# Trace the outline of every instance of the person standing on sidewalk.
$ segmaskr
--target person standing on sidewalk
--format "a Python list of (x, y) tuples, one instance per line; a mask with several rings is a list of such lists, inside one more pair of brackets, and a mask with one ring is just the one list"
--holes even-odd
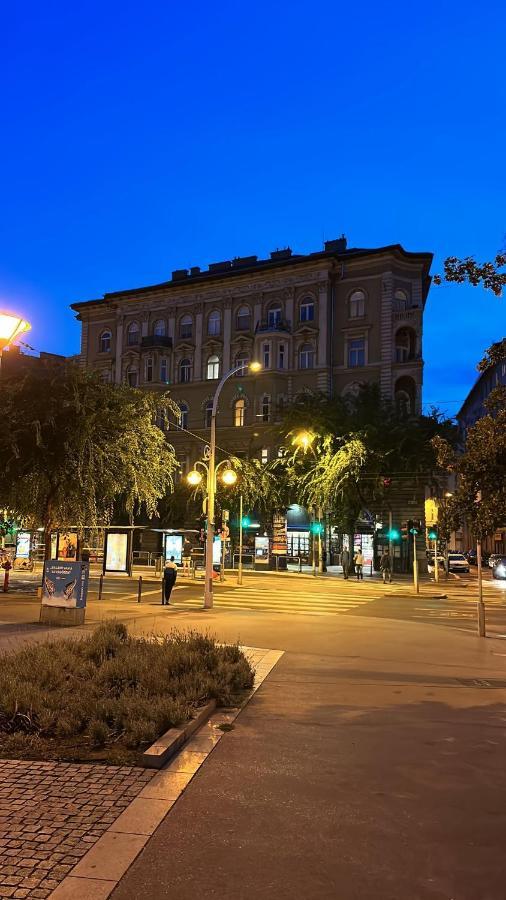
[(162, 605), (169, 605), (171, 593), (176, 581), (177, 575), (177, 566), (174, 560), (174, 556), (171, 556), (170, 560), (166, 562), (163, 577), (163, 592)]
[(362, 552), (359, 548), (355, 553), (354, 560), (355, 569), (357, 577), (357, 580), (363, 580), (363, 562), (364, 560)]
[(388, 578), (388, 583), (392, 583), (392, 578), (391, 559), (388, 550), (385, 550), (382, 555), (380, 559), (380, 570), (382, 574), (383, 583), (386, 583)]
[(341, 563), (343, 571), (343, 575), (344, 579), (348, 580), (349, 573), (350, 555), (348, 550), (344, 549), (341, 554)]

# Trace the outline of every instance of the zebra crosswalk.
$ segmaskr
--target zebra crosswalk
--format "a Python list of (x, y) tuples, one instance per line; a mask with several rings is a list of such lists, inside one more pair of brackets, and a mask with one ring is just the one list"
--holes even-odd
[(280, 586), (263, 586), (258, 583), (244, 586), (224, 587), (215, 591), (214, 600), (216, 608), (223, 608), (265, 611), (286, 614), (295, 614), (319, 616), (326, 616), (347, 612), (379, 598), (378, 593), (359, 589), (355, 593), (351, 590), (343, 592), (329, 590), (305, 589), (301, 587), (284, 589)]

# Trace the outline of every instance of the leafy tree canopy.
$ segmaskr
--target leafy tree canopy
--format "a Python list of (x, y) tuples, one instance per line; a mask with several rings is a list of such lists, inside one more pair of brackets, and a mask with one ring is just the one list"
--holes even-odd
[[(129, 516), (144, 507), (150, 516), (156, 514), (158, 499), (172, 489), (174, 472), (177, 466), (174, 451), (154, 422), (159, 397), (122, 385), (102, 384), (96, 375), (82, 370), (73, 363), (61, 368), (33, 368), (21, 379), (3, 380), (3, 426), (0, 433), (0, 462), (4, 475), (1, 487), (1, 504), (28, 526), (44, 525), (46, 534), (56, 527), (79, 526), (108, 523), (114, 502), (120, 499)], [(175, 404), (165, 395), (161, 402), (172, 409)]]
[(444, 281), (456, 283), (468, 283), (474, 286), (480, 285), (493, 292), (496, 296), (500, 297), (506, 282), (506, 272), (500, 270), (506, 266), (506, 255), (504, 251), (496, 255), (493, 261), (478, 263), (472, 256), (461, 259), (451, 256), (444, 261), (444, 275), (437, 274), (433, 277), (434, 284), (439, 285)]

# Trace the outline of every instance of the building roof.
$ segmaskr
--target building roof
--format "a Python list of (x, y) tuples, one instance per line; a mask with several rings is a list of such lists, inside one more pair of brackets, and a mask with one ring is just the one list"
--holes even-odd
[(346, 238), (325, 242), (324, 250), (306, 254), (293, 254), (290, 248), (273, 251), (268, 259), (259, 260), (256, 256), (240, 257), (230, 260), (210, 264), (207, 270), (203, 271), (198, 267), (173, 271), (171, 280), (152, 285), (106, 293), (103, 297), (71, 304), (71, 308), (77, 312), (89, 306), (111, 302), (137, 294), (156, 293), (162, 290), (177, 290), (186, 285), (205, 285), (214, 281), (286, 267), (296, 266), (317, 260), (334, 259), (342, 263), (355, 258), (377, 256), (386, 253), (394, 254), (408, 262), (422, 262), (427, 283), (424, 299), (428, 290), (430, 266), (432, 262), (433, 254), (429, 252), (407, 252), (399, 243), (371, 249), (359, 248), (346, 248)]

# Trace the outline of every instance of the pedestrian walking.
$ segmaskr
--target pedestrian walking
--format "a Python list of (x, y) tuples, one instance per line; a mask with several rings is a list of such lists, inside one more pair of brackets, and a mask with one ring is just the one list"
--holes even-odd
[(392, 581), (392, 573), (391, 558), (388, 550), (385, 550), (382, 555), (380, 559), (380, 570), (382, 574), (383, 583), (391, 583)]
[(350, 554), (348, 550), (344, 549), (341, 554), (341, 563), (343, 571), (343, 576), (346, 581), (349, 576)]
[(176, 581), (177, 573), (177, 566), (174, 560), (174, 556), (171, 556), (169, 561), (166, 562), (163, 577), (163, 592), (162, 605), (169, 605), (171, 593)]
[(363, 580), (363, 562), (364, 560), (362, 552), (359, 548), (355, 553), (354, 560), (355, 569), (357, 577), (357, 580)]

